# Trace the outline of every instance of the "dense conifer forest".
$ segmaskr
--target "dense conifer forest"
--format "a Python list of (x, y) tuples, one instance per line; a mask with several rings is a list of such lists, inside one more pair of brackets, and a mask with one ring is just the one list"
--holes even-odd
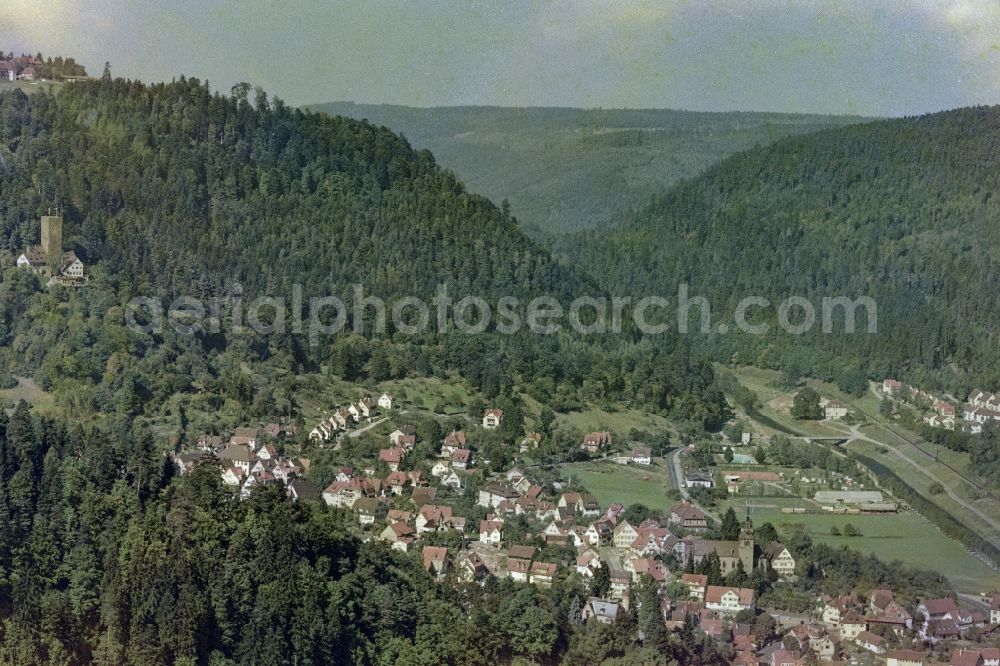
[(407, 335), (395, 330), (380, 338), (344, 334), (310, 346), (302, 334), (259, 335), (221, 325), (219, 333), (146, 335), (122, 330), (123, 307), (134, 296), (252, 297), (264, 294), (288, 298), (298, 284), (306, 297), (336, 295), (351, 304), (354, 283), (386, 300), (402, 296), (432, 297), (440, 283), (456, 298), (471, 294), (488, 299), (547, 295), (562, 300), (600, 292), (583, 272), (558, 262), (523, 234), (508, 213), (469, 191), (425, 151), (416, 151), (401, 137), (366, 123), (299, 111), (241, 85), (225, 96), (211, 93), (207, 84), (191, 78), (150, 86), (107, 76), (71, 85), (57, 94), (8, 92), (0, 96), (0, 230), (11, 253), (38, 241), (38, 216), (55, 205), (65, 218), (67, 243), (91, 268), (91, 285), (77, 293), (47, 292), (34, 276), (9, 271), (0, 290), (0, 338), (3, 373), (37, 377), (77, 411), (135, 414), (154, 409), (174, 392), (233, 385), (245, 364), (270, 359), (294, 371), (331, 367), (346, 379), (375, 379), (458, 370), (489, 397), (511, 392), (516, 384), (549, 405), (615, 397), (692, 422), (718, 423), (726, 409), (708, 363), (692, 355), (681, 338), (664, 336), (649, 341), (634, 333), (591, 340), (568, 333), (470, 336), (449, 330)]
[[(676, 301), (678, 283), (690, 283), (690, 294), (706, 297), (713, 308), (713, 322), (731, 322), (736, 303), (746, 296), (764, 296), (774, 304), (768, 309), (751, 309), (758, 321), (772, 324), (770, 335), (709, 335), (695, 343), (725, 361), (794, 369), (795, 374), (837, 379), (859, 373), (872, 379), (898, 375), (919, 384), (949, 389), (961, 398), (974, 386), (1000, 386), (996, 300), (1000, 171), (996, 147), (1000, 131), (1000, 107), (975, 107), (918, 117), (871, 122), (794, 137), (723, 160), (701, 176), (677, 184), (616, 227), (566, 237), (558, 246), (576, 265), (586, 265), (608, 290), (641, 294), (656, 293)], [(858, 334), (844, 335), (840, 312), (832, 335), (824, 335), (819, 324), (803, 336), (784, 333), (774, 327), (777, 303), (794, 294), (812, 302), (819, 320), (822, 297), (872, 297), (877, 303), (877, 334), (868, 334), (863, 310), (859, 310)], [(699, 317), (700, 308), (692, 307), (692, 319)]]

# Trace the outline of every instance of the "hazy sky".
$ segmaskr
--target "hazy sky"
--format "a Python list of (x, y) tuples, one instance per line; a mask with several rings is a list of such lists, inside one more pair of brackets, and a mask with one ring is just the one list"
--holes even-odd
[(687, 108), (701, 110), (753, 110), (898, 115), (1000, 101), (1000, 0), (610, 0), (533, 2), (470, 0), (337, 1), (327, 0), (0, 0), (0, 49), (73, 55), (95, 74), (110, 60), (114, 75), (153, 81), (185, 74), (209, 80), (219, 90), (245, 79), (294, 104), (340, 100), (431, 106), (469, 104)]

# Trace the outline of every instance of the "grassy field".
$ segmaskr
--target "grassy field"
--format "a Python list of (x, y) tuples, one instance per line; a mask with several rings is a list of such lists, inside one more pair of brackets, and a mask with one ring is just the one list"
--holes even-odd
[(16, 403), (21, 400), (26, 401), (36, 411), (42, 413), (51, 413), (55, 407), (54, 396), (50, 393), (46, 392), (31, 379), (18, 377), (18, 386), (5, 390), (0, 390), (0, 400)]
[[(886, 452), (884, 447), (864, 441), (856, 441), (846, 446), (851, 450), (870, 457), (885, 465), (902, 478), (922, 495), (959, 519), (982, 536), (1000, 546), (1000, 533), (974, 513), (965, 509), (945, 493), (931, 494), (932, 479), (911, 465), (890, 452)], [(998, 514), (995, 500), (989, 499), (976, 500), (974, 490), (947, 468), (943, 465), (935, 463), (910, 445), (896, 446), (900, 452), (918, 464), (920, 468), (929, 471), (955, 491), (957, 495), (967, 502), (972, 503), (982, 512), (995, 518)]]
[(603, 507), (618, 501), (626, 506), (638, 502), (652, 509), (665, 510), (676, 502), (666, 495), (673, 488), (668, 474), (665, 459), (656, 459), (654, 465), (649, 467), (619, 465), (609, 461), (570, 463), (560, 466), (564, 477), (574, 477), (594, 495)]
[(379, 385), (379, 392), (387, 391), (395, 396), (401, 409), (430, 411), (440, 414), (452, 416), (467, 414), (470, 403), (481, 404), (481, 397), (458, 378), (440, 379), (432, 378), (410, 378), (385, 382)]
[(51, 88), (57, 90), (66, 84), (52, 81), (41, 82), (37, 81), (17, 81), (13, 82), (7, 81), (0, 81), (0, 93), (8, 90), (17, 89), (29, 94)]
[[(790, 411), (796, 390), (788, 391), (774, 386), (780, 375), (777, 371), (745, 366), (733, 368), (718, 366), (719, 369), (733, 373), (741, 383), (757, 395), (760, 405), (758, 412), (767, 420), (771, 420), (783, 429), (811, 436), (824, 437), (837, 437), (843, 433), (822, 422), (797, 420), (791, 416)], [(816, 390), (821, 396), (842, 401), (846, 398), (835, 385), (812, 380), (805, 383)], [(782, 433), (766, 422), (754, 421), (758, 436), (769, 436)]]
[(574, 427), (585, 432), (610, 430), (623, 435), (633, 428), (655, 431), (670, 428), (668, 421), (662, 417), (637, 410), (625, 409), (618, 411), (607, 411), (599, 407), (592, 405), (586, 410), (557, 414), (557, 422)]
[[(888, 562), (895, 560), (917, 567), (943, 573), (959, 591), (973, 593), (1000, 588), (1000, 573), (994, 571), (974, 557), (957, 542), (948, 538), (918, 514), (912, 512), (882, 516), (815, 514), (783, 514), (780, 508), (794, 506), (812, 506), (811, 502), (771, 498), (749, 499), (752, 518), (755, 524), (770, 522), (781, 532), (793, 524), (802, 524), (813, 539), (836, 546), (845, 546), (864, 553), (870, 553)], [(835, 526), (842, 531), (848, 522), (860, 529), (861, 537), (832, 536), (829, 531)], [(746, 512), (746, 500), (731, 500), (730, 504), (741, 517)]]

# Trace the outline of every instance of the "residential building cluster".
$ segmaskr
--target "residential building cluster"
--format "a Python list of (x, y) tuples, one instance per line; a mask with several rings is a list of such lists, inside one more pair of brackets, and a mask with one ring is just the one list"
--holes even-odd
[(319, 499), (320, 494), (314, 483), (307, 478), (310, 460), (303, 457), (288, 457), (280, 455), (278, 448), (282, 440), (295, 436), (295, 426), (272, 423), (263, 428), (247, 427), (237, 428), (227, 440), (221, 436), (208, 434), (200, 436), (193, 449), (174, 454), (174, 461), (181, 475), (189, 473), (198, 465), (210, 461), (218, 461), (223, 484), (238, 491), (241, 497), (246, 499), (255, 487), (271, 484), (282, 484), (292, 500)]
[(324, 417), (309, 433), (309, 439), (316, 441), (326, 442), (336, 437), (338, 433), (347, 432), (355, 425), (372, 421), (378, 410), (392, 410), (395, 403), (395, 397), (388, 393), (383, 393), (376, 401), (369, 396), (367, 396), (345, 407), (339, 406), (335, 407), (332, 414)]
[(32, 81), (39, 77), (37, 70), (43, 66), (44, 62), (35, 56), (23, 54), (19, 56), (9, 57), (5, 57), (0, 52), (0, 81), (7, 81), (11, 82), (19, 80), (28, 81)]

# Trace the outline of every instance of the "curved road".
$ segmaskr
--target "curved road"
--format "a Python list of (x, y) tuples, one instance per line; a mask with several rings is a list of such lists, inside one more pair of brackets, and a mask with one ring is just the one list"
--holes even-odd
[(690, 494), (685, 486), (683, 470), (680, 461), (680, 456), (685, 449), (683, 447), (678, 449), (672, 454), (670, 466), (675, 483), (682, 497), (687, 500), (713, 520), (719, 522), (718, 516), (706, 509), (691, 498)]

